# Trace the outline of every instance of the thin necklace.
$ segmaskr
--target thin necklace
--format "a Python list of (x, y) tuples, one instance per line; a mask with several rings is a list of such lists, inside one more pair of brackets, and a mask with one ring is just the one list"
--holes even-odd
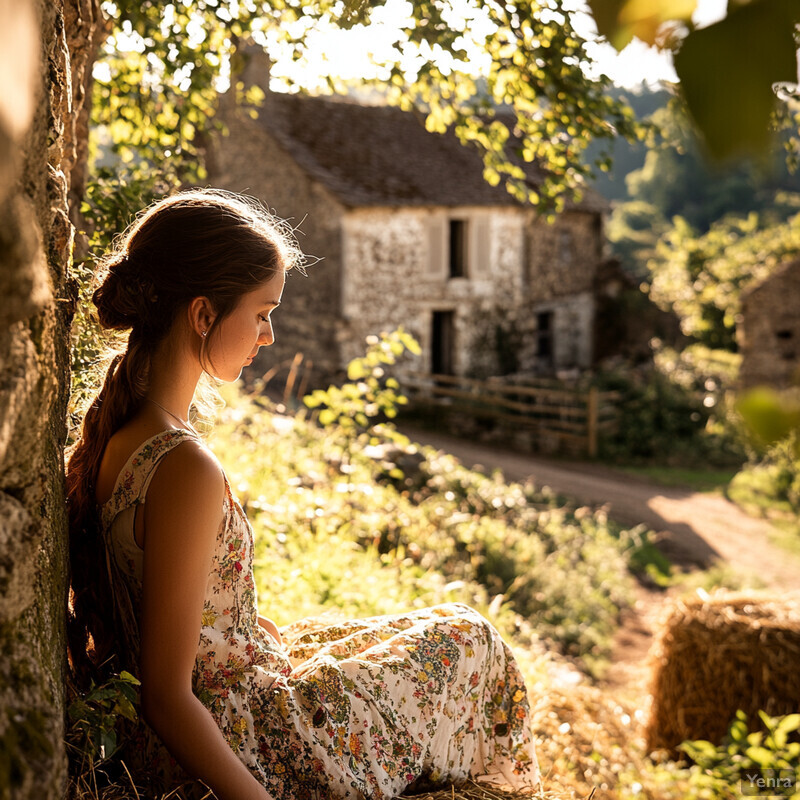
[(149, 401), (158, 407), (167, 414), (177, 421), (181, 423), (181, 425), (188, 427), (193, 433), (198, 434), (194, 427), (189, 422), (182, 419), (171, 412), (159, 403), (151, 398), (146, 396), (145, 400)]

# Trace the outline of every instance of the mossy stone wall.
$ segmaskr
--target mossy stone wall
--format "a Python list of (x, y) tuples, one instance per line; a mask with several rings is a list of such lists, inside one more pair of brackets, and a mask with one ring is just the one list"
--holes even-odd
[(69, 273), (74, 233), (68, 202), (72, 173), (84, 170), (85, 151), (80, 121), (92, 56), (91, 45), (100, 15), (96, 0), (0, 0), (0, 315), (0, 798), (47, 800), (64, 797), (66, 786), (66, 758), (64, 744), (64, 653), (67, 564), (67, 531), (64, 498), (63, 453), (69, 381), (69, 329), (76, 297)]

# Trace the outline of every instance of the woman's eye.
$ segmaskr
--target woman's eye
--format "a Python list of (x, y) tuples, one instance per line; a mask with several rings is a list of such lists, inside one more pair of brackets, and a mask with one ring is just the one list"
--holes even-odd
[(269, 318), (263, 315), (259, 315), (259, 319), (264, 322), (268, 322), (269, 320)]

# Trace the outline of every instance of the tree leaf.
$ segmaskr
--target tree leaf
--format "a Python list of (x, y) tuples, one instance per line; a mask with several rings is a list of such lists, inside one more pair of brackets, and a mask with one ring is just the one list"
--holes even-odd
[(110, 758), (116, 750), (117, 746), (117, 739), (116, 732), (113, 730), (105, 730), (100, 733), (100, 740), (101, 756), (104, 760)]
[(348, 364), (347, 371), (348, 379), (351, 381), (357, 381), (367, 376), (368, 372), (362, 360), (360, 359), (354, 359)]
[(330, 409), (324, 409), (319, 412), (319, 421), (322, 426), (326, 426), (331, 425), (336, 421), (336, 414)]
[(606, 37), (611, 44), (619, 51), (625, 48), (634, 36), (651, 45), (656, 44), (658, 31), (665, 22), (672, 20), (690, 20), (696, 6), (696, 0), (588, 0), (600, 34)]
[(800, 405), (782, 396), (773, 390), (763, 387), (750, 390), (740, 397), (736, 405), (737, 410), (742, 416), (753, 435), (764, 445), (770, 445), (788, 437), (792, 431), (800, 428)]
[(720, 160), (748, 154), (766, 154), (770, 144), (769, 118), (776, 104), (772, 83), (797, 81), (797, 64), (793, 34), (796, 21), (800, 18), (800, 4), (792, 0), (755, 0), (745, 6), (731, 9), (726, 18), (706, 28), (690, 32), (676, 54), (674, 61), (689, 111), (701, 132), (710, 154)]

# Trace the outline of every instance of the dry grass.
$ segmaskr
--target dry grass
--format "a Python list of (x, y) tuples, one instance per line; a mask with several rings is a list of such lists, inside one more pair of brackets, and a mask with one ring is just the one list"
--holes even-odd
[(796, 677), (800, 661), (800, 595), (787, 594), (780, 596), (759, 592), (718, 591), (675, 600), (665, 608), (650, 656), (652, 708), (645, 732), (648, 751), (663, 750), (674, 756), (678, 744), (687, 739), (703, 739), (719, 744), (738, 708), (747, 712), (751, 730), (760, 726), (759, 709), (774, 717), (796, 712), (800, 705), (800, 683)]
[[(558, 790), (545, 790), (534, 793), (513, 791), (471, 781), (457, 787), (452, 785), (435, 791), (413, 794), (414, 800), (572, 800), (576, 795)], [(101, 790), (91, 783), (91, 779), (80, 786), (74, 783), (70, 787), (68, 799), (75, 800), (181, 800), (186, 796), (178, 789), (155, 799), (140, 793), (131, 781), (128, 786), (121, 784), (107, 786)], [(199, 799), (213, 800), (214, 796), (209, 790), (195, 796)], [(587, 800), (595, 795), (593, 790), (585, 796)]]
[[(468, 781), (467, 783), (458, 787), (452, 786), (434, 791), (413, 795), (414, 800), (567, 800), (571, 800), (572, 796), (559, 791), (540, 791), (533, 794), (529, 792), (518, 792), (506, 790), (472, 781)], [(593, 795), (593, 790), (587, 798)]]
[(189, 786), (177, 787), (168, 793), (154, 797), (137, 785), (122, 762), (122, 769), (127, 773), (122, 779), (110, 782), (107, 776), (99, 769), (88, 769), (79, 776), (70, 780), (67, 793), (67, 800), (214, 800), (215, 795), (202, 784), (196, 782)]
[(593, 686), (579, 685), (567, 689), (552, 687), (534, 704), (532, 724), (538, 738), (537, 751), (546, 789), (546, 796), (577, 800), (597, 791), (604, 800), (615, 800), (622, 773), (640, 773), (646, 769), (642, 732), (643, 714), (619, 702), (607, 692)]
[[(117, 783), (100, 787), (97, 780), (86, 774), (76, 782), (71, 783), (67, 796), (71, 800), (185, 800), (215, 800), (212, 791), (202, 788), (188, 789), (188, 794), (180, 788), (156, 798), (151, 798), (136, 787), (132, 780), (127, 783)], [(459, 786), (452, 785), (433, 791), (419, 792), (408, 796), (418, 800), (572, 800), (578, 796), (573, 792), (560, 789), (542, 790), (532, 793), (528, 791), (514, 791), (471, 781)], [(595, 794), (593, 789), (586, 795), (580, 795), (588, 800)]]

